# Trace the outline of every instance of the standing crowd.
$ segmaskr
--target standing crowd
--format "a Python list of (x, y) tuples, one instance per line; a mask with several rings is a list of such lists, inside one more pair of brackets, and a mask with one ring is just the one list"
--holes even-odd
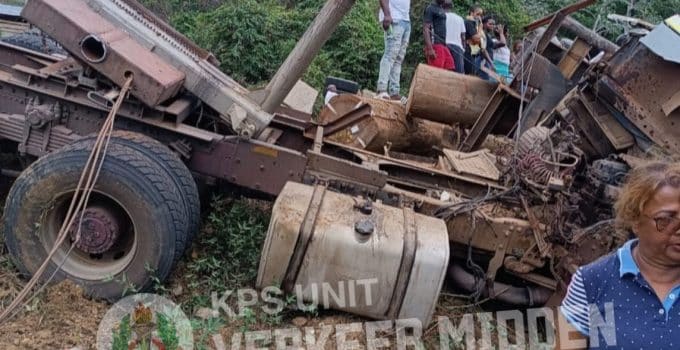
[[(495, 17), (490, 15), (485, 16), (482, 8), (476, 4), (470, 7), (468, 15), (464, 18), (454, 12), (452, 0), (435, 0), (426, 7), (423, 16), (423, 33), (425, 56), (428, 65), (456, 72), (462, 74), (474, 75), (486, 80), (511, 82), (512, 78), (510, 70), (510, 66), (513, 55), (509, 47), (508, 29), (506, 25), (496, 23)], [(383, 98), (400, 99), (400, 83), (401, 69), (409, 43), (411, 30), (410, 13), (410, 0), (379, 0), (381, 8), (379, 18), (385, 33), (385, 49), (380, 65), (380, 71), (377, 86), (378, 97)]]

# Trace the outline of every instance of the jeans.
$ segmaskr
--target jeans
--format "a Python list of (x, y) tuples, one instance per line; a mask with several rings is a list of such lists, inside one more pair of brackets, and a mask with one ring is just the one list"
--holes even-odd
[(485, 67), (486, 69), (491, 70), (491, 67), (487, 60), (483, 59), (480, 54), (479, 57), (479, 61), (480, 59), (478, 75), (481, 79), (489, 81), (491, 80), (491, 78), (488, 73), (487, 73), (481, 69), (481, 67)]
[(463, 48), (457, 45), (453, 44), (447, 44), (448, 49), (449, 49), (454, 60), (455, 67), (455, 71), (461, 74), (465, 73), (464, 65), (465, 65), (464, 61), (464, 57), (465, 53)]
[(385, 43), (385, 50), (380, 63), (380, 71), (377, 86), (377, 92), (387, 92), (391, 95), (398, 95), (400, 92), (400, 81), (402, 64), (405, 57), (410, 37), (411, 25), (409, 21), (394, 21), (391, 26), (385, 33), (384, 39)]

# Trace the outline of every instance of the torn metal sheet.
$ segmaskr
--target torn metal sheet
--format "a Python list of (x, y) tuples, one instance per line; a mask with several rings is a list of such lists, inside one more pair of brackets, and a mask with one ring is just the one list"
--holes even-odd
[(473, 175), (492, 180), (498, 181), (501, 174), (495, 164), (496, 162), (495, 157), (486, 150), (481, 150), (470, 153), (459, 152), (454, 150), (444, 149), (443, 152), (450, 165), (452, 170), (462, 174)]
[(680, 34), (680, 15), (677, 15), (677, 14), (669, 18), (665, 21), (666, 24), (679, 34)]
[(669, 27), (665, 25), (659, 25), (646, 36), (639, 41), (653, 52), (665, 60), (680, 64), (680, 34)]
[(0, 18), (6, 17), (15, 18), (20, 18), (21, 16), (21, 12), (23, 7), (10, 5), (0, 4)]

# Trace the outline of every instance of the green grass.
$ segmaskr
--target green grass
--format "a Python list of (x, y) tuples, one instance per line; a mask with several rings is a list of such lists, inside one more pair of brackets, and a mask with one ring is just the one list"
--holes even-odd
[(217, 198), (212, 201), (211, 210), (205, 226), (196, 243), (198, 250), (187, 265), (189, 275), (187, 276), (196, 287), (200, 287), (204, 290), (221, 292), (226, 290), (247, 287), (253, 283), (257, 275), (261, 249), (263, 244), (269, 219), (268, 214), (261, 210), (248, 205), (245, 200), (236, 200)]
[[(251, 200), (220, 197), (215, 197), (211, 202), (209, 213), (203, 221), (203, 228), (194, 241), (190, 254), (181, 262), (176, 277), (185, 288), (181, 302), (189, 315), (198, 309), (211, 306), (211, 292), (221, 294), (228, 290), (253, 287), (257, 274), (262, 246), (265, 238), (270, 214)], [(162, 294), (167, 294), (168, 288), (161, 288)]]
[(24, 5), (26, 1), (24, 0), (0, 0), (0, 4), (11, 5)]

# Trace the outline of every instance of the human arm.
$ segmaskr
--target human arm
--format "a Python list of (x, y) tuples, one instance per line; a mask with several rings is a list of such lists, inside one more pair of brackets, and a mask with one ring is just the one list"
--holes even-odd
[(481, 49), (481, 53), (483, 56), (484, 60), (485, 60), (489, 63), (489, 67), (491, 70), (495, 72), (495, 67), (493, 61), (490, 56), (486, 48), (482, 47)]
[(560, 308), (560, 311), (567, 321), (570, 324), (583, 335), (587, 337), (589, 334), (589, 309), (586, 288), (580, 268), (572, 277), (571, 283), (569, 284), (566, 295)]
[(466, 31), (467, 33), (465, 22), (464, 20), (463, 22), (461, 22), (460, 32), (462, 33), (460, 34), (461, 40), (462, 47), (465, 48), (467, 44), (466, 39)]
[(436, 58), (436, 54), (433, 46), (431, 32), (432, 28), (432, 24), (430, 23), (424, 23), (423, 26), (423, 30), (425, 46), (425, 52), (427, 57), (430, 58)]
[(501, 24), (499, 24), (496, 29), (496, 30), (499, 35), (499, 39), (498, 41), (494, 43), (494, 48), (497, 49), (501, 47), (507, 46), (507, 39), (505, 36), (504, 30), (504, 26)]
[(383, 16), (382, 26), (384, 30), (388, 30), (390, 27), (393, 21), (390, 10), (389, 1), (390, 0), (379, 0), (380, 6), (383, 12), (384, 18)]
[(434, 16), (429, 6), (425, 10), (424, 14), (423, 23), (423, 30), (425, 49), (426, 57), (432, 59), (436, 58), (436, 54), (434, 50), (432, 39), (432, 35)]

